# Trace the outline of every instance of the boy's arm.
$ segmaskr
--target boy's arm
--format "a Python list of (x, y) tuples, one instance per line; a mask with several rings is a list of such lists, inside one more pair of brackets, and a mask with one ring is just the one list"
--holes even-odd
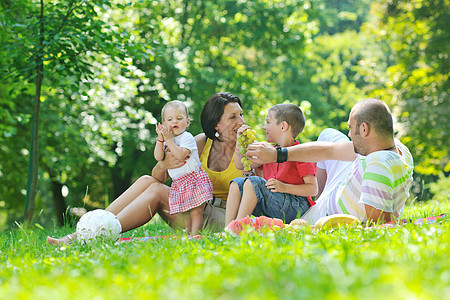
[(304, 197), (311, 196), (315, 196), (318, 191), (318, 187), (317, 180), (315, 176), (311, 174), (312, 175), (307, 175), (303, 177), (304, 184), (295, 185), (291, 184), (287, 184), (273, 178), (272, 178), (267, 181), (266, 186), (271, 192), (275, 192), (286, 193)]

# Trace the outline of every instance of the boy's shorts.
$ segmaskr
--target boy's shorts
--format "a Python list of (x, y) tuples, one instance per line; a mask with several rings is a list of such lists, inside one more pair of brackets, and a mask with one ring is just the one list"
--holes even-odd
[(257, 199), (257, 204), (252, 214), (255, 216), (265, 216), (273, 218), (278, 218), (284, 221), (284, 223), (288, 223), (304, 214), (309, 209), (309, 203), (306, 197), (298, 196), (286, 193), (271, 192), (265, 185), (267, 181), (263, 178), (256, 176), (251, 176), (247, 178), (241, 177), (234, 179), (229, 183), (234, 182), (238, 185), (241, 197), (243, 193), (243, 187), (246, 180), (250, 180), (253, 186)]

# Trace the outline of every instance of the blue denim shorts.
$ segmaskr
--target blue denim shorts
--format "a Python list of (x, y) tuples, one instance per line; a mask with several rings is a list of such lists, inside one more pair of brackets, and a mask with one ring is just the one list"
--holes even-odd
[(309, 209), (309, 203), (306, 197), (303, 197), (285, 193), (271, 192), (265, 185), (267, 181), (263, 178), (256, 176), (251, 176), (247, 178), (241, 177), (233, 179), (230, 183), (234, 182), (238, 185), (241, 197), (243, 193), (243, 187), (246, 180), (250, 180), (253, 186), (257, 199), (257, 204), (252, 214), (255, 216), (265, 216), (273, 218), (278, 218), (284, 221), (284, 223), (288, 223), (304, 214)]

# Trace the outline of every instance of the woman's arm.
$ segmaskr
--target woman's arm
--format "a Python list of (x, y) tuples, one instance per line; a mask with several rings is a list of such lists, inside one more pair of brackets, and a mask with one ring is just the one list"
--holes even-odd
[(188, 149), (183, 147), (178, 146), (173, 140), (174, 139), (168, 138), (170, 139), (166, 139), (166, 144), (170, 150), (171, 152), (175, 157), (176, 158), (180, 160), (184, 159), (192, 152)]
[(161, 182), (164, 182), (168, 180), (169, 178), (167, 171), (168, 170), (163, 167), (163, 163), (162, 162), (158, 162), (152, 170), (152, 177), (156, 179)]
[(207, 137), (206, 136), (204, 133), (202, 133), (195, 136), (195, 140), (197, 144), (198, 152), (199, 157), (200, 157), (203, 151), (206, 144)]
[(168, 148), (165, 153), (165, 158), (161, 161), (156, 164), (152, 171), (152, 177), (162, 182), (168, 181), (169, 177), (167, 171), (169, 169), (173, 169), (178, 168), (184, 165), (186, 162), (184, 159), (180, 160), (174, 157), (174, 156)]
[(303, 177), (304, 184), (295, 185), (291, 184), (287, 184), (273, 178), (269, 179), (266, 184), (266, 187), (272, 192), (286, 193), (294, 195), (306, 197), (309, 196), (315, 196), (318, 190), (318, 186), (316, 178), (314, 175), (307, 175)]
[(243, 156), (240, 152), (238, 148), (235, 149), (234, 159), (235, 167), (239, 170), (243, 170), (244, 168), (244, 167), (241, 161)]

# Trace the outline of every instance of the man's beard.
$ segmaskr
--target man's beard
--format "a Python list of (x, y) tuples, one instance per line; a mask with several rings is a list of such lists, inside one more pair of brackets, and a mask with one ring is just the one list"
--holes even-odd
[(368, 153), (363, 153), (363, 149), (360, 149), (363, 147), (359, 147), (359, 150), (358, 148), (354, 142), (353, 141), (354, 152), (357, 154), (361, 154), (359, 155), (366, 156), (367, 154)]

